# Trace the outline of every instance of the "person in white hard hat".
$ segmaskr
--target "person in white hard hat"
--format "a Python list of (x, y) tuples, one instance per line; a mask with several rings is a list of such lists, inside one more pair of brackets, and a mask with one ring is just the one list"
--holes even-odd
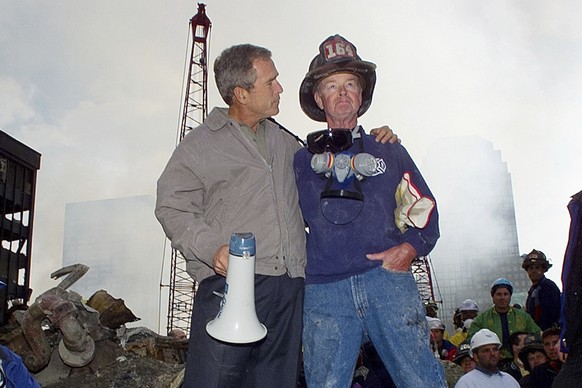
[(488, 329), (480, 329), (472, 338), (470, 343), (471, 349), (470, 354), (478, 365), (473, 370), (461, 377), (454, 388), (480, 388), (485, 387), (508, 388), (516, 388), (520, 387), (519, 383), (509, 374), (499, 370), (498, 365), (501, 359), (500, 352), (501, 342), (496, 334)]
[(433, 351), (435, 352), (439, 359), (452, 361), (456, 354), (455, 349), (456, 347), (452, 343), (445, 339), (444, 340), (445, 327), (440, 319), (436, 318), (427, 317), (428, 322), (431, 335), (431, 343), (433, 347)]
[(476, 302), (470, 299), (466, 299), (460, 304), (459, 309), (461, 316), (462, 321), (464, 321), (468, 319), (473, 319), (477, 316), (479, 312), (479, 308)]
[(479, 313), (479, 308), (475, 301), (469, 299), (465, 299), (458, 308), (463, 323), (461, 327), (449, 340), (454, 346), (458, 346), (467, 339), (468, 334), (468, 330), (473, 320)]

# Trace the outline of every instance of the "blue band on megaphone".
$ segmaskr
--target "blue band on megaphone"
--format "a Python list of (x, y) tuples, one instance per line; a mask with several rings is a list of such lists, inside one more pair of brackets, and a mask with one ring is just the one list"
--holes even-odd
[(246, 232), (244, 233), (233, 233), (230, 240), (229, 247), (229, 253), (238, 256), (242, 256), (245, 252), (254, 257), (256, 253), (256, 245), (254, 233)]

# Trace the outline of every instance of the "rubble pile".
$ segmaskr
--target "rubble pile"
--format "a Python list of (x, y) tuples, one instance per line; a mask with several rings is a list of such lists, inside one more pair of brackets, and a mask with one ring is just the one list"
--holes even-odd
[(140, 320), (125, 305), (124, 300), (115, 298), (103, 290), (98, 290), (85, 304), (81, 295), (66, 289), (87, 272), (88, 266), (77, 264), (55, 271), (50, 277), (57, 278), (68, 275), (59, 285), (41, 294), (30, 307), (15, 309), (8, 324), (0, 328), (0, 341), (21, 356), (25, 365), (44, 388), (96, 387), (126, 388), (139, 387), (179, 387), (183, 379), (188, 340), (162, 336), (145, 327), (128, 329), (124, 324)]

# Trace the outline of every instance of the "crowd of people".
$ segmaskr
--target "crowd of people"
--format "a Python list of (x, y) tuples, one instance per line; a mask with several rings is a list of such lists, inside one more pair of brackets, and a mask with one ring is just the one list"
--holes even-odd
[[(465, 341), (469, 343), (472, 350), (476, 345), (474, 339), (485, 334), (495, 334), (492, 343), (496, 345), (498, 354), (495, 371), (498, 375), (509, 376), (522, 387), (551, 387), (554, 379), (563, 365), (559, 357), (561, 292), (556, 284), (544, 276), (551, 264), (543, 252), (534, 249), (528, 254), (522, 256), (522, 268), (526, 271), (531, 282), (524, 309), (510, 303), (513, 292), (513, 285), (508, 279), (500, 278), (493, 282), (491, 288), (492, 307), (475, 315), (468, 325)], [(478, 355), (476, 359), (477, 370), (485, 374), (491, 382), (497, 377), (492, 369), (479, 368), (480, 363)], [(460, 379), (458, 386), (463, 387), (469, 386), (466, 379)], [(499, 386), (519, 386), (512, 383), (505, 385), (497, 381)], [(460, 305), (477, 305), (468, 300)]]

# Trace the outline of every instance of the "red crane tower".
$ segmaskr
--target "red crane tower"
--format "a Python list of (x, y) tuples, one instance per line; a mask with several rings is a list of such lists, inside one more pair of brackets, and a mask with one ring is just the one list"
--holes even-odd
[[(432, 276), (430, 265), (430, 256), (420, 256), (415, 259), (412, 263), (411, 270), (414, 276), (421, 298), (425, 303), (432, 302), (436, 302)], [(440, 303), (441, 301), (437, 301)]]
[[(189, 28), (189, 39), (192, 38), (192, 42), (188, 41), (189, 53), (189, 62), (187, 78), (183, 87), (183, 106), (180, 125), (178, 129), (178, 143), (184, 138), (189, 131), (203, 122), (207, 115), (208, 107), (207, 99), (208, 61), (208, 45), (211, 26), (211, 20), (206, 16), (205, 4), (198, 3), (198, 12), (190, 19)], [(190, 319), (195, 291), (197, 286), (186, 271), (186, 261), (182, 253), (173, 248), (171, 258), (167, 327), (168, 331), (178, 327), (188, 333), (190, 328)]]

